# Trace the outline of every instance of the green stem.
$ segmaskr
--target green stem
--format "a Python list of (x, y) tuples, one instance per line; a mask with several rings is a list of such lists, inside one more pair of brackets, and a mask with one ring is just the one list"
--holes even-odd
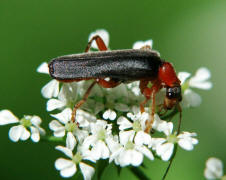
[(145, 175), (143, 171), (140, 171), (142, 170), (138, 168), (140, 167), (135, 167), (132, 166), (128, 167), (133, 174), (139, 179), (144, 180), (152, 180), (150, 178)]
[(60, 137), (50, 136), (43, 136), (42, 138), (41, 136), (41, 141), (46, 142), (65, 142), (65, 141), (64, 137)]

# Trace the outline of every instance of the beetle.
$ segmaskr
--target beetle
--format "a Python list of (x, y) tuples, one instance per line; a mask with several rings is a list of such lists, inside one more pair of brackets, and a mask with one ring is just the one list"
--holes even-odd
[[(145, 96), (145, 100), (140, 105), (141, 112), (144, 112), (144, 106), (151, 98), (152, 104), (150, 119), (146, 123), (146, 127), (145, 132), (150, 133), (154, 121), (155, 105), (155, 97), (157, 92), (162, 88), (166, 88), (166, 95), (162, 106), (164, 110), (169, 110), (176, 106), (179, 107), (179, 103), (182, 99), (180, 81), (177, 76), (172, 64), (160, 58), (159, 54), (156, 51), (152, 50), (150, 46), (145, 46), (140, 49), (110, 50), (108, 50), (104, 42), (100, 36), (96, 35), (89, 41), (84, 53), (61, 56), (53, 59), (49, 63), (49, 73), (52, 78), (64, 82), (69, 82), (85, 80), (93, 80), (93, 82), (85, 93), (82, 99), (74, 106), (71, 119), (73, 123), (75, 121), (76, 111), (87, 99), (94, 85), (97, 84), (105, 88), (113, 88), (122, 83), (126, 83), (134, 81), (141, 81), (139, 86), (141, 93)], [(93, 41), (95, 41), (100, 51), (96, 52), (88, 52)], [(153, 86), (148, 87), (149, 82), (151, 82)], [(109, 81), (105, 79), (109, 77)]]

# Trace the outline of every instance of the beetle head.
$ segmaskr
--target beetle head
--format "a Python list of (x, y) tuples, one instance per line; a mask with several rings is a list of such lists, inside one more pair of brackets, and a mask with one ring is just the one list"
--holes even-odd
[(164, 107), (167, 109), (172, 109), (176, 104), (182, 100), (181, 90), (181, 86), (179, 85), (175, 85), (177, 86), (169, 87), (167, 85), (166, 90), (166, 94), (164, 102)]

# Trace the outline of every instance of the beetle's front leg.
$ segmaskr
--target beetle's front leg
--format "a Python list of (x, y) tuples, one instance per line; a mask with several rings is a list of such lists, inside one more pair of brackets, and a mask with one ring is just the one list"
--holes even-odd
[(156, 94), (161, 88), (161, 82), (157, 80), (154, 81), (152, 87), (150, 88), (148, 88), (148, 85), (149, 81), (143, 80), (145, 81), (140, 81), (140, 88), (143, 95), (144, 93), (144, 95), (146, 99), (140, 105), (141, 112), (144, 112), (144, 106), (149, 99), (151, 99), (152, 103), (151, 110), (150, 120), (149, 118), (146, 122), (146, 127), (145, 131), (146, 133), (150, 133), (152, 126), (154, 122), (155, 106), (155, 98)]

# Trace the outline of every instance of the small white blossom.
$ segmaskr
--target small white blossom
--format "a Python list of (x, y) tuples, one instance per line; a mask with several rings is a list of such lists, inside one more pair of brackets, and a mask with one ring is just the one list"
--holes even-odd
[[(0, 125), (5, 125), (15, 123), (20, 124), (10, 128), (9, 133), (9, 138), (14, 142), (16, 142), (20, 140), (27, 140), (30, 136), (33, 142), (38, 142), (40, 139), (40, 134), (43, 135), (45, 134), (45, 130), (44, 129), (40, 127), (41, 121), (40, 117), (36, 116), (25, 116), (21, 119), (19, 120), (15, 115), (14, 117), (13, 113), (8, 110), (4, 110), (0, 111)], [(28, 130), (29, 128), (30, 130), (30, 131)]]
[(165, 123), (164, 131), (163, 131), (166, 136), (166, 138), (152, 138), (153, 142), (152, 146), (153, 150), (156, 150), (157, 155), (160, 156), (163, 161), (168, 161), (172, 155), (173, 154), (174, 146), (175, 143), (178, 143), (179, 146), (184, 149), (189, 151), (194, 149), (194, 144), (195, 146), (198, 142), (198, 140), (192, 137), (196, 136), (196, 133), (183, 132), (177, 136), (174, 132), (174, 134), (172, 134), (173, 128), (173, 124), (174, 123), (170, 122), (166, 124)]
[(145, 112), (142, 113), (140, 112), (138, 107), (134, 106), (132, 108), (133, 113), (127, 113), (127, 117), (131, 119), (133, 122), (130, 121), (126, 118), (122, 116), (118, 118), (117, 123), (119, 126), (119, 130), (124, 131), (130, 131), (130, 132), (135, 134), (134, 141), (135, 143), (140, 145), (144, 144), (149, 146), (150, 148), (151, 144), (151, 136), (148, 134), (144, 132), (145, 128), (145, 123), (149, 118), (149, 114)]
[[(41, 94), (42, 92), (43, 97), (48, 98), (57, 97), (59, 92), (59, 82), (56, 80), (54, 79), (52, 80), (48, 83), (41, 89)], [(46, 62), (44, 62), (37, 68), (37, 72), (47, 74), (49, 74), (49, 70), (48, 65)]]
[(196, 107), (200, 105), (202, 100), (201, 99), (200, 95), (194, 92), (191, 88), (197, 88), (201, 89), (206, 90), (210, 89), (212, 87), (212, 83), (209, 81), (208, 80), (211, 76), (210, 72), (207, 68), (201, 67), (203, 68), (199, 68), (194, 76), (189, 79), (188, 79), (191, 75), (191, 74), (186, 72), (182, 72), (178, 73), (178, 78), (180, 79), (182, 87), (183, 93), (182, 103), (181, 103), (183, 107)]
[(110, 109), (106, 110), (103, 114), (103, 117), (105, 120), (110, 119), (111, 120), (115, 120), (116, 116), (117, 116), (116, 112)]
[[(74, 146), (75, 148), (76, 141), (72, 133), (68, 133), (67, 140), (66, 139), (67, 145), (66, 147), (61, 146), (57, 146), (56, 149), (62, 152), (68, 157), (71, 159), (60, 158), (55, 161), (55, 165), (56, 169), (60, 171), (61, 176), (66, 178), (67, 177), (71, 177), (76, 173), (77, 169), (77, 165), (79, 165), (79, 169), (80, 167), (82, 173), (85, 180), (91, 180), (92, 177), (95, 171), (93, 167), (81, 161), (84, 159), (84, 158), (80, 152), (78, 152), (75, 154), (73, 154)], [(88, 160), (90, 160), (89, 158)]]
[(88, 137), (88, 131), (79, 129), (78, 126), (82, 128), (88, 128), (90, 121), (95, 121), (96, 119), (95, 117), (81, 110), (78, 110), (76, 116), (76, 123), (71, 122), (71, 116), (72, 110), (69, 108), (67, 108), (62, 111), (62, 112), (51, 116), (57, 119), (58, 120), (52, 120), (49, 124), (49, 128), (54, 132), (54, 136), (57, 137), (64, 137), (66, 133), (72, 132), (81, 143), (87, 135)]
[(204, 175), (206, 179), (212, 179), (210, 180), (219, 179), (223, 179), (226, 178), (224, 175), (224, 178), (223, 177), (223, 164), (221, 160), (217, 158), (213, 157), (209, 158), (206, 162), (206, 167), (204, 171)]
[(90, 126), (91, 130), (91, 135), (85, 138), (85, 139), (81, 147), (80, 147), (82, 154), (83, 152), (84, 157), (90, 157), (95, 160), (104, 159), (108, 158), (110, 156), (110, 152), (108, 147), (106, 143), (106, 139), (112, 137), (111, 130), (112, 127), (111, 124), (107, 124), (107, 122), (102, 120), (97, 120), (97, 122), (95, 123), (91, 123)]
[[(91, 39), (91, 38), (97, 35), (99, 35), (102, 39), (107, 47), (109, 46), (109, 37), (110, 39), (109, 34), (105, 29), (99, 29), (94, 32), (90, 33), (88, 40), (89, 42)], [(93, 41), (93, 43), (91, 45), (92, 48), (97, 49), (98, 49), (98, 47), (95, 41)]]
[(132, 131), (121, 131), (119, 135), (120, 141), (120, 143), (119, 144), (116, 140), (110, 139), (108, 141), (109, 147), (112, 153), (110, 159), (110, 163), (113, 159), (114, 160), (116, 164), (121, 166), (122, 167), (130, 165), (137, 166), (139, 166), (143, 161), (143, 157), (144, 155), (151, 160), (155, 159), (151, 151), (143, 144), (135, 142), (136, 141), (133, 142), (134, 137), (135, 133)]

